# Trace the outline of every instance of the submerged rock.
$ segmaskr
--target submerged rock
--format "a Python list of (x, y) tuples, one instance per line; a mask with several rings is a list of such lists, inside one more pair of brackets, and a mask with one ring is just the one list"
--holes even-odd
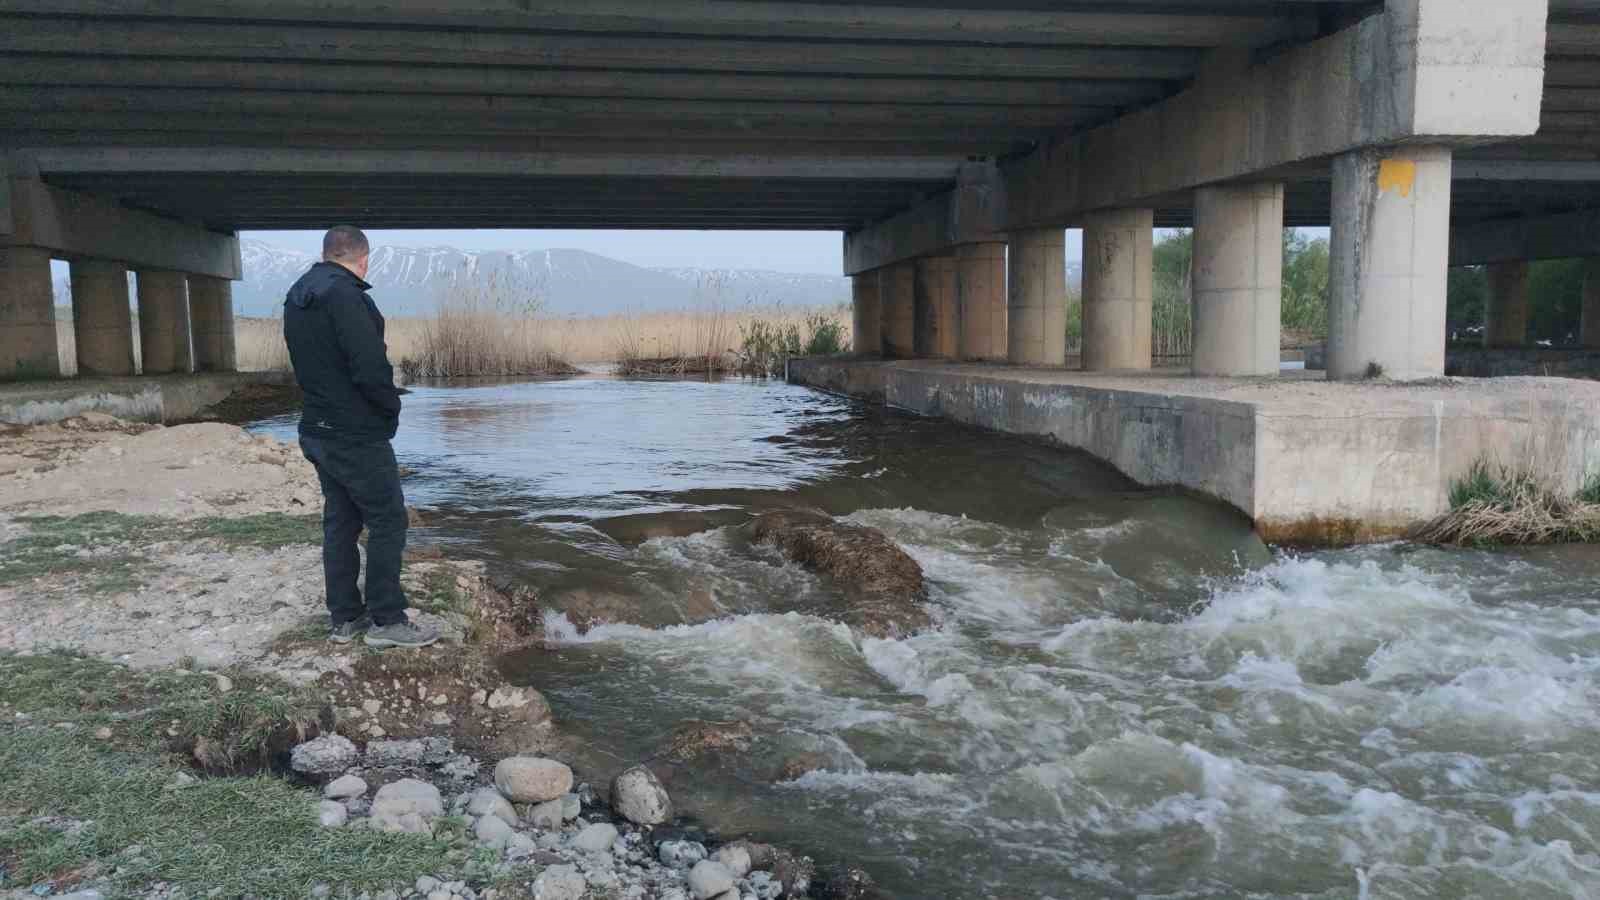
[(827, 578), (845, 596), (844, 622), (874, 637), (897, 637), (928, 629), (933, 623), (925, 607), (926, 586), (920, 565), (878, 529), (840, 523), (821, 513), (795, 510), (761, 514), (748, 528), (752, 541), (777, 547), (788, 559)]
[(795, 780), (811, 772), (825, 770), (830, 764), (829, 758), (821, 753), (810, 751), (806, 751), (795, 755), (785, 760), (778, 772), (775, 781), (782, 782)]
[(676, 727), (661, 755), (680, 762), (689, 761), (709, 753), (747, 750), (754, 737), (754, 730), (748, 722), (740, 721), (717, 722), (698, 720), (686, 720)]

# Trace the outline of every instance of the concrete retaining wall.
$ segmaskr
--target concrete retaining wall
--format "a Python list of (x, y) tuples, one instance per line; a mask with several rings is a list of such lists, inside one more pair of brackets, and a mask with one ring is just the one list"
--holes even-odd
[(242, 385), (254, 383), (283, 383), (288, 376), (282, 373), (205, 373), (149, 377), (93, 378), (0, 384), (0, 424), (39, 424), (57, 421), (90, 412), (101, 413), (132, 421), (166, 423), (191, 418), (202, 410), (221, 401)]
[(1298, 544), (1342, 544), (1398, 537), (1447, 509), (1450, 482), (1464, 474), (1476, 459), (1530, 460), (1565, 489), (1574, 491), (1600, 467), (1600, 383), (1534, 378), (1448, 381), (1417, 385), (1331, 383), (1314, 376), (1238, 379), (1187, 378), (1161, 372), (1142, 376), (915, 361), (887, 362), (810, 359), (791, 362), (791, 381), (925, 415), (938, 416), (1007, 433), (1045, 437), (1100, 457), (1143, 485), (1191, 488), (1227, 503), (1249, 515), (1267, 540)]

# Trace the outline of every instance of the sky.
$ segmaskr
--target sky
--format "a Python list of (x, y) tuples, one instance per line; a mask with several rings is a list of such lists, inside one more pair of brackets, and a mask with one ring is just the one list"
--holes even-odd
[[(372, 244), (409, 247), (448, 246), (464, 250), (515, 250), (580, 249), (644, 267), (676, 267), (758, 269), (796, 273), (840, 274), (842, 270), (842, 237), (839, 232), (556, 230), (375, 230), (367, 233)], [(320, 253), (321, 231), (245, 231), (241, 237), (312, 254)], [(1081, 258), (1081, 233), (1068, 231), (1068, 256), (1071, 261)]]

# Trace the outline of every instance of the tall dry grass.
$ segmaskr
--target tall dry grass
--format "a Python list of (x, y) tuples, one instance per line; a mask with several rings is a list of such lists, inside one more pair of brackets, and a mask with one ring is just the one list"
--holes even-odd
[(449, 281), (436, 298), (433, 318), (420, 320), (415, 345), (404, 353), (391, 348), (391, 358), (399, 358), (399, 367), (408, 380), (427, 378), (571, 374), (572, 370), (539, 315), (544, 305), (542, 285), (499, 272), (472, 278), (466, 273)]

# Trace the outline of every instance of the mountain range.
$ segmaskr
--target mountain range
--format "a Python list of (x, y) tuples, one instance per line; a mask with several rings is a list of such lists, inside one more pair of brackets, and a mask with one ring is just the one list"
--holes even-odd
[[(492, 285), (503, 289), (489, 292), (520, 308), (534, 300), (544, 314), (578, 316), (689, 309), (720, 303), (728, 309), (748, 304), (814, 307), (849, 302), (850, 284), (848, 277), (739, 269), (645, 268), (575, 248), (523, 251), (467, 251), (449, 247), (412, 248), (381, 246), (373, 248), (367, 280), (374, 286), (372, 295), (387, 316), (428, 315), (449, 285), (468, 278), (477, 286)], [(244, 279), (234, 285), (235, 313), (242, 316), (270, 316), (279, 312), (286, 290), (316, 260), (312, 255), (245, 238), (241, 243)]]

